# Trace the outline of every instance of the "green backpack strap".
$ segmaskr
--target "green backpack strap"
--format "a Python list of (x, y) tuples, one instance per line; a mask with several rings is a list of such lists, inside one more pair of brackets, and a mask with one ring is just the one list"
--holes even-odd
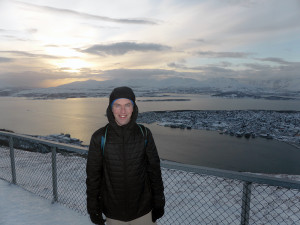
[[(144, 126), (140, 124), (137, 124), (139, 127), (141, 131), (143, 136), (144, 136), (145, 141), (144, 142), (144, 147), (148, 146), (147, 145), (147, 128)], [(143, 127), (145, 131), (145, 132), (144, 134)]]
[(104, 155), (104, 150), (106, 139), (108, 127), (106, 124), (105, 135), (103, 136), (101, 136), (101, 145), (102, 155)]

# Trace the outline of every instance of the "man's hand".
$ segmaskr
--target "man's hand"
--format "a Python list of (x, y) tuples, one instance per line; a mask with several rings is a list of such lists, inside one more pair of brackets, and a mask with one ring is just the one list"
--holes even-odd
[(105, 220), (103, 218), (101, 213), (92, 213), (91, 215), (90, 213), (90, 218), (93, 223), (99, 225), (105, 225)]
[(152, 219), (153, 223), (156, 222), (157, 219), (161, 218), (164, 214), (164, 208), (153, 208), (152, 213)]

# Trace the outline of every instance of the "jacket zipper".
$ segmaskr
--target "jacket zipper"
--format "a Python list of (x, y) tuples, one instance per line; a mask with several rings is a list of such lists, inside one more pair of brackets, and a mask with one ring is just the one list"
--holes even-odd
[(125, 215), (123, 216), (129, 216), (127, 215), (128, 209), (128, 193), (127, 176), (128, 176), (127, 171), (127, 159), (125, 149), (125, 142), (124, 127), (122, 130), (122, 134), (123, 140), (122, 147), (124, 162), (124, 186), (125, 186), (124, 190), (125, 202), (124, 207), (124, 211)]

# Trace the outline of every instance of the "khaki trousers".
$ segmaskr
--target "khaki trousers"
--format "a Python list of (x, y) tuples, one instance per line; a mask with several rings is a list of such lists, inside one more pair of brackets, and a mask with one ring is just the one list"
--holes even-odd
[(156, 223), (153, 223), (152, 220), (152, 215), (150, 211), (149, 213), (143, 216), (131, 221), (125, 222), (108, 218), (106, 218), (106, 224), (109, 225), (156, 225)]

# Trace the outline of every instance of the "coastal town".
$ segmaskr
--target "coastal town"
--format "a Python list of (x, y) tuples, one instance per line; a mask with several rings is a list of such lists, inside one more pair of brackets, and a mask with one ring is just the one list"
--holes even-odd
[(139, 114), (138, 122), (148, 124), (156, 122), (159, 125), (172, 128), (187, 129), (212, 130), (218, 131), (221, 134), (225, 134), (238, 137), (239, 138), (254, 138), (259, 137), (281, 141), (291, 144), (300, 149), (300, 112), (294, 111), (281, 111), (259, 110), (184, 110), (179, 111), (158, 111), (144, 112)]

